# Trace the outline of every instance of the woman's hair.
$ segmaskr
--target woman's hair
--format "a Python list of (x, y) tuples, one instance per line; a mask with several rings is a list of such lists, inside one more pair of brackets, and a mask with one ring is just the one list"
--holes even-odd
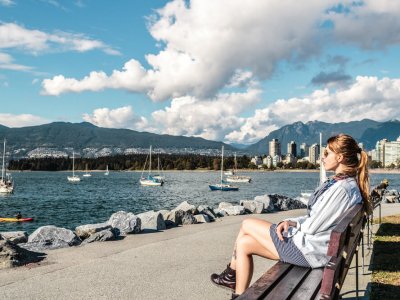
[(346, 175), (356, 178), (364, 203), (365, 208), (368, 214), (371, 214), (373, 209), (369, 193), (369, 178), (367, 165), (368, 161), (368, 156), (366, 152), (360, 148), (355, 140), (351, 136), (344, 134), (339, 134), (331, 137), (327, 140), (327, 144), (331, 150), (337, 154), (341, 154), (343, 158), (342, 164), (345, 166), (342, 172)]

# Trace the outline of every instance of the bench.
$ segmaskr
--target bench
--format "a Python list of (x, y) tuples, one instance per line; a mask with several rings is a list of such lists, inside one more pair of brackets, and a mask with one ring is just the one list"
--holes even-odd
[(361, 204), (358, 204), (347, 211), (332, 231), (327, 254), (332, 257), (329, 262), (324, 268), (318, 268), (314, 269), (297, 266), (281, 262), (277, 263), (265, 273), (251, 286), (241, 295), (236, 300), (275, 299), (273, 300), (286, 299), (338, 299), (340, 290), (343, 284), (353, 257), (356, 253), (356, 290), (358, 299), (358, 248), (363, 237), (363, 231), (367, 218), (366, 214)]

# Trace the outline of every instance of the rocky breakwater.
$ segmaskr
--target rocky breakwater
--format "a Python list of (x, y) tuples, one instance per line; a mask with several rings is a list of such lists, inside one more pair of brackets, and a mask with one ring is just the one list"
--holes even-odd
[(13, 232), (0, 232), (0, 269), (22, 265), (32, 262), (38, 262), (45, 257), (44, 251), (60, 248), (78, 246), (94, 242), (101, 242), (117, 240), (124, 236), (131, 234), (139, 234), (143, 232), (160, 232), (173, 227), (212, 222), (221, 217), (246, 214), (256, 214), (267, 213), (285, 210), (305, 208), (306, 206), (301, 201), (277, 194), (258, 196), (251, 200), (242, 200), (238, 203), (221, 202), (216, 209), (206, 205), (201, 205), (197, 207), (185, 201), (172, 210), (150, 211), (135, 215), (131, 212), (119, 211), (111, 215), (108, 221), (102, 223), (81, 225), (72, 230), (49, 225), (40, 227), (28, 236), (26, 232), (21, 231)]

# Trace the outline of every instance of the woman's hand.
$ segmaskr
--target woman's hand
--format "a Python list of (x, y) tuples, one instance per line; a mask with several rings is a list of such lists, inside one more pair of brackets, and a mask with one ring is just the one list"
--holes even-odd
[(284, 241), (283, 232), (288, 232), (288, 228), (291, 227), (297, 227), (297, 223), (292, 221), (281, 221), (276, 228), (276, 230), (279, 240)]

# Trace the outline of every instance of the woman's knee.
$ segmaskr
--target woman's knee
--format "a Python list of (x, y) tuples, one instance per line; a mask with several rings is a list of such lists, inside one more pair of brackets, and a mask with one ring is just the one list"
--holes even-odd
[(241, 226), (241, 231), (245, 234), (252, 235), (256, 233), (257, 231), (262, 230), (269, 230), (270, 223), (266, 221), (260, 219), (252, 218), (248, 218), (244, 220), (243, 219)]
[(237, 251), (245, 254), (248, 255), (253, 253), (255, 249), (257, 241), (252, 237), (248, 235), (244, 235), (237, 240)]

